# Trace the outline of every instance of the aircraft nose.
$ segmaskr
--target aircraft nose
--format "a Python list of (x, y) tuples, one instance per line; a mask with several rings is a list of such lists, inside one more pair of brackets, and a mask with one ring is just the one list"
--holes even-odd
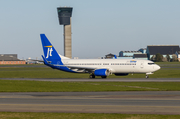
[(156, 71), (160, 69), (161, 67), (158, 65), (157, 64), (155, 68), (156, 70)]

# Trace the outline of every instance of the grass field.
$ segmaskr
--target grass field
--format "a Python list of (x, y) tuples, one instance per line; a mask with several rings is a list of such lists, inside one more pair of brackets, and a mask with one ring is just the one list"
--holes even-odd
[(90, 114), (78, 113), (32, 113), (28, 112), (26, 113), (10, 112), (0, 112), (0, 118), (3, 119), (179, 119), (180, 117), (180, 115), (155, 115), (139, 114), (96, 114), (88, 113)]
[[(0, 65), (0, 78), (89, 78), (89, 74), (79, 73), (71, 73), (65, 72), (47, 67), (16, 67), (16, 65), (12, 67), (9, 66), (5, 67), (4, 65)], [(158, 64), (162, 67), (160, 70), (151, 75), (150, 74), (150, 78), (180, 78), (180, 62), (169, 62), (163, 63), (165, 62), (159, 62)], [(145, 78), (145, 74), (130, 74), (127, 76), (119, 76), (111, 75), (107, 77), (109, 78)], [(26, 66), (38, 66), (38, 65), (23, 65)], [(95, 77), (98, 78), (102, 78), (100, 77)], [(44, 65), (40, 65), (39, 66), (43, 66)]]
[[(117, 82), (113, 83), (108, 82), (106, 83), (100, 82), (96, 83), (92, 82), (90, 83), (86, 82), (62, 82), (64, 83), (56, 82), (49, 82), (27, 81), (13, 81), (1, 80), (0, 83), (0, 92), (22, 92), (20, 91), (29, 92), (36, 92), (41, 91), (39, 92), (62, 91), (133, 91), (131, 90), (140, 91), (147, 91), (152, 90), (161, 91), (180, 90), (179, 86), (178, 86), (180, 83), (175, 83), (171, 82), (169, 83), (163, 82), (165, 83), (157, 82), (156, 83), (150, 82), (128, 82), (130, 83), (122, 82)], [(13, 67), (9, 65), (0, 65), (0, 78), (88, 78), (90, 74), (74, 73), (70, 73), (61, 71), (47, 67), (41, 67), (44, 65), (14, 65)], [(163, 63), (165, 62), (162, 62), (158, 63), (162, 68), (158, 71), (151, 75), (150, 74), (150, 78), (180, 78), (180, 62), (171, 62)], [(113, 76), (108, 76), (108, 78), (145, 78), (145, 74), (132, 74), (134, 75), (129, 74), (128, 76), (119, 76), (111, 75)], [(99, 78), (101, 77), (96, 77)]]
[(8, 80), (0, 80), (0, 92), (89, 92), (94, 91), (92, 92), (101, 91), (180, 91), (180, 82), (56, 82), (36, 81), (28, 81)]

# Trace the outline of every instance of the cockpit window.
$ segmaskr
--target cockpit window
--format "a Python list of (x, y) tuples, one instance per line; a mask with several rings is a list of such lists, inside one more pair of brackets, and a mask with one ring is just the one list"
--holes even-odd
[(152, 65), (156, 63), (154, 63), (148, 63), (148, 65)]

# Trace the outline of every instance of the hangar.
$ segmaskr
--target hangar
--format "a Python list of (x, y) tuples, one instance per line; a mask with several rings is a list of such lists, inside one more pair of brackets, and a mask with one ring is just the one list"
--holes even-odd
[(143, 59), (147, 60), (147, 54), (134, 54), (133, 57), (133, 59)]
[(26, 64), (26, 61), (25, 60), (21, 60), (17, 58), (17, 54), (0, 54), (0, 64)]
[(158, 53), (160, 53), (160, 54), (164, 56), (162, 57), (166, 57), (167, 53), (170, 57), (171, 59), (172, 57), (172, 55), (176, 53), (178, 50), (179, 52), (179, 45), (148, 45), (147, 47), (147, 51), (146, 52), (148, 56), (148, 59), (150, 59)]

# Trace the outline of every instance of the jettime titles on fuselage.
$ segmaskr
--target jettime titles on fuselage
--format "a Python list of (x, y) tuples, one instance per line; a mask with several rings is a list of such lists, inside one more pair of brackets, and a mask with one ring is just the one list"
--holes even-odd
[(136, 63), (138, 61), (132, 60), (131, 59), (130, 63)]

